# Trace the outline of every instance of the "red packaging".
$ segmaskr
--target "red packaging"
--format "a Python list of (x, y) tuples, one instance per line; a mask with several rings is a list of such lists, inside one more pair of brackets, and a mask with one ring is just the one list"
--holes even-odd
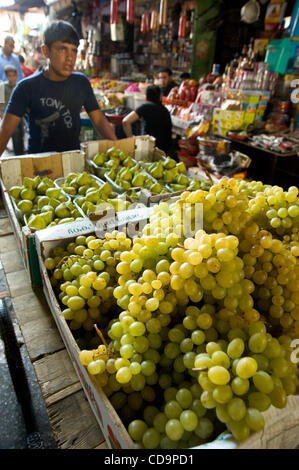
[(181, 15), (179, 21), (179, 27), (178, 34), (179, 38), (185, 38), (186, 36), (186, 27), (187, 19), (186, 15)]
[(134, 23), (135, 15), (135, 0), (127, 0), (126, 14), (126, 18), (128, 23), (132, 24)]
[(118, 0), (111, 0), (110, 19), (110, 24), (118, 24)]

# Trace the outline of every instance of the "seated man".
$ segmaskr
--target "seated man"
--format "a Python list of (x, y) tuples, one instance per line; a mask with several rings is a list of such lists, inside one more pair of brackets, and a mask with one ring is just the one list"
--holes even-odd
[(143, 104), (123, 118), (122, 125), (127, 138), (133, 136), (132, 125), (134, 123), (140, 119), (143, 119), (145, 123), (145, 133), (156, 138), (156, 146), (167, 154), (171, 146), (172, 142), (172, 124), (170, 114), (166, 107), (162, 105), (160, 88), (155, 85), (149, 85), (146, 90), (146, 95), (147, 103)]

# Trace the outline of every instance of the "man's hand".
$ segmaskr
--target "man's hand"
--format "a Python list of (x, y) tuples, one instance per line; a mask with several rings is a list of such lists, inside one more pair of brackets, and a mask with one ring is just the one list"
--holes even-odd
[(103, 113), (99, 109), (93, 111), (89, 113), (89, 116), (93, 124), (96, 129), (101, 135), (102, 137), (107, 139), (110, 140), (117, 140), (117, 138), (115, 134), (114, 127), (105, 117)]
[(15, 115), (9, 113), (5, 113), (4, 118), (1, 123), (0, 132), (0, 156), (1, 156), (6, 148), (8, 142), (15, 130), (18, 126), (21, 120), (21, 118)]

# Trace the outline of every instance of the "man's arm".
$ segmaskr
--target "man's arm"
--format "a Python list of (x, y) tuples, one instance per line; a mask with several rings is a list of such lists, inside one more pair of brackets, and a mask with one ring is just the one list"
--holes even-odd
[(97, 110), (92, 111), (88, 114), (93, 124), (96, 129), (101, 135), (104, 138), (111, 140), (117, 140), (117, 138), (115, 134), (114, 128), (111, 123), (107, 120), (101, 110), (97, 109)]
[(5, 113), (4, 118), (1, 124), (0, 131), (0, 158), (6, 147), (8, 142), (21, 120), (21, 118), (15, 115), (9, 113)]
[(131, 137), (133, 136), (132, 125), (135, 122), (139, 120), (139, 115), (134, 111), (133, 111), (126, 116), (125, 116), (122, 122), (122, 126), (125, 133), (127, 137)]

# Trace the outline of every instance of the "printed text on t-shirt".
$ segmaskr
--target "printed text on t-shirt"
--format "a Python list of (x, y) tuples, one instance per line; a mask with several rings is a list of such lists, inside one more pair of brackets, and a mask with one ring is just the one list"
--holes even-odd
[[(65, 106), (62, 102), (56, 99), (49, 97), (42, 97), (44, 98), (40, 98), (40, 100), (43, 106), (51, 107), (57, 109), (60, 113), (64, 120), (64, 122), (67, 128), (71, 128), (72, 126), (72, 117), (69, 110)], [(64, 108), (64, 112), (61, 112), (63, 109)]]

